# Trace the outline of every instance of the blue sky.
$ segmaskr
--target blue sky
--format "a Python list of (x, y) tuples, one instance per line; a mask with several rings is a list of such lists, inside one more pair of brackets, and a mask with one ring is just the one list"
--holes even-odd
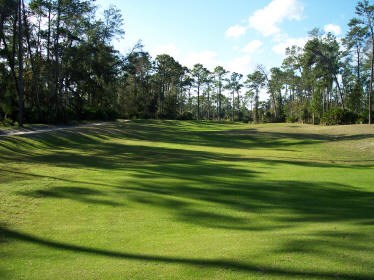
[(181, 63), (189, 67), (198, 62), (211, 69), (218, 65), (223, 65), (227, 70), (239, 72), (245, 75), (253, 71), (257, 64), (263, 64), (268, 68), (280, 65), (284, 57), (284, 50), (286, 46), (294, 44), (302, 46), (307, 39), (307, 32), (315, 27), (319, 27), (335, 33), (338, 37), (344, 36), (349, 19), (353, 17), (357, 1), (349, 0), (249, 0), (191, 0), (187, 1), (175, 0), (112, 0), (108, 1), (98, 0), (97, 4), (102, 8), (106, 8), (111, 4), (120, 8), (124, 16), (126, 33), (123, 39), (115, 42), (115, 47), (125, 54), (140, 38), (146, 49), (154, 58), (157, 54), (166, 53), (171, 55)]

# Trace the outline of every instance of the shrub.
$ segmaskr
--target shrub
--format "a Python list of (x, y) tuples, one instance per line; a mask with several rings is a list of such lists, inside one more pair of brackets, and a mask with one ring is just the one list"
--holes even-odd
[(236, 117), (236, 121), (240, 121), (244, 120), (244, 115), (242, 111), (239, 111), (238, 115)]
[(351, 124), (355, 124), (360, 118), (360, 116), (350, 111), (345, 111), (344, 112), (342, 108), (334, 107), (324, 113), (321, 119), (321, 123), (325, 125), (334, 125)]
[(267, 110), (264, 114), (263, 118), (263, 122), (267, 123), (271, 123), (272, 122), (274, 118), (273, 119), (273, 115), (271, 111)]
[(294, 115), (290, 116), (292, 115), (290, 115), (286, 117), (286, 122), (289, 123), (294, 123), (298, 122), (298, 117)]
[(108, 107), (110, 108), (97, 108), (87, 106), (83, 108), (82, 117), (82, 119), (87, 120), (115, 120), (119, 115), (115, 109)]
[(356, 120), (355, 121), (356, 124), (367, 124), (368, 122), (368, 113), (367, 112), (359, 114)]
[(253, 121), (253, 118), (250, 116), (247, 115), (243, 116), (242, 122), (244, 123), (248, 123)]
[(342, 124), (355, 124), (357, 119), (359, 118), (359, 115), (354, 113), (350, 111), (344, 111), (342, 122)]
[(162, 120), (167, 119), (167, 115), (165, 113), (157, 112), (156, 116), (158, 118), (156, 119), (161, 119)]
[(344, 113), (342, 109), (337, 107), (334, 107), (324, 112), (323, 115), (321, 119), (321, 123), (327, 125), (337, 125), (342, 124), (343, 117)]
[(180, 120), (193, 120), (193, 116), (192, 112), (187, 111), (185, 112), (181, 113), (183, 114), (178, 115), (177, 119)]

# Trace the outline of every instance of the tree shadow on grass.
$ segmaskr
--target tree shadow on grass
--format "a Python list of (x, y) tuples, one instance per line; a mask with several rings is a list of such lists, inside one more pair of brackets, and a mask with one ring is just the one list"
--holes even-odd
[[(72, 131), (67, 130), (47, 133), (40, 135), (35, 135), (12, 137), (0, 139), (0, 146), (5, 145), (1, 142), (9, 141), (23, 145), (32, 145), (32, 143), (25, 143), (21, 138), (28, 138), (37, 139), (47, 147), (73, 148), (78, 147), (83, 144), (94, 144), (112, 137), (123, 139), (142, 140), (158, 142), (193, 145), (224, 148), (248, 149), (265, 148), (276, 150), (289, 150), (294, 146), (301, 146), (324, 142), (337, 141), (358, 140), (374, 138), (374, 134), (369, 133), (348, 135), (341, 134), (337, 135), (294, 132), (269, 132), (261, 131), (255, 128), (243, 128), (227, 130), (223, 129), (215, 123), (208, 125), (204, 125), (205, 130), (201, 130), (191, 131), (189, 127), (180, 122), (172, 121), (159, 122), (149, 121), (133, 121), (126, 123), (112, 123), (97, 127), (82, 127), (81, 129)], [(215, 126), (216, 130), (209, 130), (210, 126)], [(192, 123), (194, 129), (196, 124)]]
[[(0, 158), (7, 160), (33, 159), (37, 161), (51, 163), (51, 164), (68, 162), (72, 165), (80, 163), (83, 167), (116, 168), (116, 163), (122, 163), (126, 161), (143, 161), (148, 164), (150, 159), (161, 162), (185, 158), (184, 154), (188, 153), (195, 157), (201, 154), (200, 158), (230, 160), (242, 160), (241, 156), (234, 156), (222, 153), (215, 154), (183, 149), (166, 149), (154, 147), (148, 149), (144, 146), (133, 146), (110, 142), (106, 142), (106, 139), (120, 139), (143, 140), (157, 142), (224, 148), (251, 149), (261, 148), (274, 150), (289, 151), (296, 146), (300, 147), (317, 143), (333, 141), (356, 140), (374, 138), (374, 134), (340, 135), (293, 133), (263, 132), (253, 128), (221, 131), (186, 131), (184, 127), (178, 130), (172, 122), (164, 124), (148, 122), (132, 122), (128, 123), (114, 123), (99, 127), (89, 127), (73, 132), (66, 131), (50, 133), (39, 138), (35, 136), (19, 137), (12, 137), (5, 139), (0, 139), (0, 146), (6, 152), (0, 153)], [(284, 158), (275, 157), (270, 159), (248, 158), (247, 161), (267, 161), (267, 163), (285, 163), (309, 166), (331, 167), (331, 162), (313, 158), (306, 160), (294, 157)], [(374, 160), (363, 160), (355, 163), (363, 163), (374, 162)], [(349, 161), (334, 160), (335, 163), (348, 163)], [(28, 138), (36, 139), (38, 142), (27, 141)], [(34, 150), (41, 150), (38, 154), (31, 152)], [(158, 157), (153, 156), (153, 149)]]
[(63, 177), (51, 176), (47, 175), (35, 174), (29, 172), (25, 172), (24, 170), (20, 168), (16, 169), (8, 169), (0, 168), (0, 176), (1, 180), (0, 183), (5, 182), (16, 180), (21, 180), (44, 179), (49, 179), (61, 182), (72, 183), (70, 184), (81, 185), (79, 184), (96, 186), (111, 187), (118, 187), (118, 185), (110, 184), (102, 182), (87, 181), (83, 180), (76, 180)]
[[(245, 213), (259, 213), (266, 215), (266, 219), (277, 223), (281, 223), (281, 227), (292, 227), (299, 223), (320, 222), (345, 222), (374, 221), (374, 193), (355, 189), (346, 185), (323, 182), (316, 183), (297, 181), (273, 181), (261, 182), (254, 180), (250, 182), (237, 181), (232, 183), (217, 180), (214, 185), (204, 179), (196, 179), (196, 182), (201, 184), (200, 188), (197, 183), (192, 186), (175, 184), (171, 183), (162, 185), (151, 182), (140, 182), (136, 180), (128, 182), (136, 190), (148, 193), (147, 200), (138, 199), (145, 194), (135, 192), (128, 196), (128, 191), (124, 191), (128, 199), (153, 206), (171, 210), (178, 220), (207, 227), (219, 228), (223, 227), (233, 229), (244, 228), (251, 231), (251, 220), (236, 217), (216, 212), (212, 209), (229, 209)], [(203, 206), (212, 205), (210, 212), (202, 211)], [(182, 204), (177, 207), (178, 201), (187, 201), (191, 202), (187, 204)], [(121, 195), (121, 189), (116, 192)], [(175, 200), (174, 205), (170, 200)], [(267, 227), (270, 231), (272, 226)]]
[(126, 137), (130, 139), (145, 140), (152, 139), (152, 141), (214, 147), (237, 148), (267, 148), (276, 149), (283, 148), (288, 149), (293, 146), (298, 145), (308, 145), (323, 142), (337, 141), (358, 140), (374, 138), (374, 134), (370, 133), (352, 134), (354, 135), (338, 134), (336, 135), (330, 134), (295, 132), (262, 131), (256, 128), (223, 129), (215, 123), (211, 124), (216, 126), (216, 130), (211, 130), (208, 124), (205, 130), (199, 130), (191, 131), (189, 127), (181, 126), (179, 122), (168, 121), (164, 122), (141, 121), (139, 122), (132, 122), (124, 124), (114, 125), (104, 132), (109, 134), (113, 137)]
[[(267, 219), (281, 224), (280, 227), (291, 227), (298, 223), (317, 222), (374, 222), (374, 193), (342, 184), (327, 182), (317, 182), (282, 180), (258, 180), (258, 173), (245, 169), (237, 168), (233, 165), (208, 162), (192, 154), (186, 153), (184, 163), (175, 163), (176, 159), (160, 164), (133, 164), (120, 168), (125, 174), (131, 171), (131, 176), (124, 181), (115, 183), (81, 181), (62, 178), (61, 182), (73, 184), (67, 187), (59, 186), (22, 192), (22, 195), (41, 198), (46, 197), (58, 199), (69, 199), (79, 201), (83, 203), (93, 203), (111, 206), (119, 206), (123, 204), (115, 201), (121, 198), (163, 209), (167, 211), (171, 211), (177, 220), (194, 224), (205, 227), (250, 230), (270, 230), (279, 228), (266, 225), (253, 225), (250, 220), (236, 217), (226, 213), (201, 210), (206, 206), (213, 205), (217, 209), (228, 209), (245, 213), (261, 213), (267, 215)], [(157, 149), (153, 149), (153, 155), (157, 157)], [(55, 177), (45, 176), (49, 178), (60, 180)]]
[(45, 198), (64, 199), (68, 199), (80, 202), (98, 205), (110, 206), (115, 207), (120, 206), (124, 206), (123, 204), (111, 200), (107, 200), (95, 198), (90, 197), (93, 196), (106, 196), (105, 192), (103, 192), (93, 189), (89, 188), (85, 188), (77, 186), (78, 187), (53, 187), (46, 189), (18, 192), (18, 194), (27, 196), (35, 198)]
[[(109, 206), (118, 206), (114, 193), (127, 195), (132, 192), (134, 201), (145, 194), (159, 196), (157, 200), (148, 198), (147, 203), (156, 206), (169, 205), (170, 201), (161, 201), (168, 199), (190, 199), (203, 203), (213, 203), (223, 207), (245, 212), (268, 212), (287, 211), (293, 215), (273, 218), (285, 223), (302, 222), (313, 222), (373, 219), (374, 207), (374, 194), (345, 185), (328, 182), (316, 182), (284, 180), (258, 180), (260, 173), (267, 174), (263, 167), (261, 173), (250, 168), (251, 162), (272, 166), (292, 165), (309, 168), (369, 168), (370, 165), (355, 167), (344, 165), (301, 161), (253, 158), (248, 159), (238, 156), (217, 153), (158, 147), (109, 143), (99, 141), (93, 145), (89, 155), (85, 155), (88, 147), (84, 144), (72, 151), (49, 151), (45, 154), (33, 153), (21, 157), (8, 155), (19, 162), (48, 164), (55, 166), (113, 170), (117, 169), (125, 174), (131, 174), (123, 183), (119, 180), (115, 183), (106, 178), (101, 181), (82, 181), (71, 178), (30, 174), (16, 170), (13, 173), (28, 178), (36, 177), (58, 179), (70, 186), (53, 186), (52, 188), (31, 190), (22, 194), (34, 197), (47, 197), (59, 199), (70, 199), (90, 203), (105, 204)], [(193, 212), (190, 206), (178, 208), (177, 215), (179, 219), (213, 227), (251, 228), (234, 218), (232, 222), (222, 223), (225, 218), (219, 213)], [(0, 169), (0, 173), (8, 173), (12, 174), (12, 170)], [(237, 162), (247, 163), (245, 168), (238, 166)], [(106, 196), (105, 199), (97, 199), (96, 196)], [(97, 191), (101, 186), (109, 189)], [(92, 186), (91, 191), (86, 185)]]
[[(54, 186), (49, 189), (32, 190), (22, 194), (35, 197), (47, 197), (59, 199), (73, 199), (83, 202), (118, 206), (110, 190), (101, 190), (96, 196), (108, 196), (104, 199), (98, 199), (92, 194), (81, 192), (82, 188), (89, 192), (88, 185), (96, 189), (101, 186), (126, 194), (130, 192), (160, 196), (157, 201), (148, 199), (148, 204), (168, 205), (168, 201), (162, 203), (163, 196), (171, 196), (175, 199), (190, 199), (204, 203), (212, 203), (240, 211), (256, 213), (258, 211), (268, 212), (287, 211), (294, 215), (274, 218), (286, 222), (312, 222), (373, 219), (374, 209), (372, 203), (374, 196), (372, 192), (367, 192), (345, 185), (326, 182), (315, 182), (283, 180), (271, 180), (261, 181), (257, 179), (261, 173), (250, 168), (252, 162), (271, 167), (275, 165), (292, 165), (309, 168), (370, 168), (370, 164), (356, 167), (346, 165), (279, 159), (247, 158), (237, 155), (149, 146), (131, 145), (99, 141), (85, 135), (78, 135), (78, 140), (69, 139), (74, 143), (74, 150), (64, 150), (30, 151), (27, 155), (7, 154), (14, 161), (29, 163), (41, 163), (64, 167), (103, 170), (120, 170), (124, 175), (131, 174), (122, 185), (120, 181), (107, 183), (110, 179), (94, 182), (77, 180), (62, 177), (61, 181), (71, 186)], [(251, 228), (234, 218), (232, 222), (222, 224), (222, 213), (210, 213), (192, 212), (191, 207), (182, 207), (176, 212), (180, 220), (189, 221), (213, 227)], [(13, 171), (4, 169), (0, 173), (10, 173)], [(28, 173), (15, 170), (17, 175)], [(46, 178), (60, 179), (55, 176), (46, 176)], [(266, 169), (262, 167), (262, 175), (266, 173)], [(61, 141), (48, 139), (51, 143)], [(133, 195), (134, 200), (140, 198)], [(245, 168), (240, 168), (244, 162)]]
[[(26, 139), (13, 137), (1, 142), (5, 150), (10, 147), (0, 158), (11, 162), (40, 163), (55, 166), (86, 169), (90, 168), (104, 172), (115, 169), (132, 175), (123, 180), (113, 183), (110, 178), (98, 182), (77, 180), (70, 178), (33, 174), (26, 172), (14, 171), (19, 175), (29, 179), (34, 177), (60, 180), (69, 186), (57, 186), (31, 190), (21, 194), (32, 197), (75, 200), (81, 203), (92, 203), (108, 207), (124, 205), (116, 201), (125, 198), (138, 204), (162, 209), (177, 221), (203, 227), (226, 230), (269, 232), (295, 227), (307, 223), (340, 223), (359, 224), (370, 226), (374, 223), (374, 193), (347, 185), (325, 182), (312, 182), (297, 180), (259, 180), (260, 171), (252, 170), (251, 163), (258, 163), (269, 167), (289, 165), (308, 168), (308, 173), (314, 168), (371, 168), (368, 164), (359, 167), (336, 164), (297, 160), (292, 158), (247, 158), (237, 155), (148, 146), (113, 143), (104, 141), (110, 137), (138, 139), (196, 145), (224, 147), (251, 148), (250, 144), (241, 142), (249, 140), (255, 143), (252, 147), (287, 148), (293, 145), (307, 144), (314, 141), (330, 141), (326, 139), (298, 139), (294, 141), (269, 140), (264, 144), (261, 139), (269, 136), (252, 131), (243, 132), (242, 136), (236, 137), (239, 132), (232, 131), (226, 134), (219, 132), (194, 132), (189, 139), (188, 132), (176, 135), (175, 129), (158, 127), (139, 129), (138, 123), (126, 131), (117, 125), (98, 130), (89, 129), (85, 132), (70, 134), (52, 134), (40, 139), (39, 143), (22, 146)], [(118, 258), (232, 269), (249, 272), (265, 271), (271, 276), (278, 276), (338, 279), (373, 279), (366, 275), (350, 273), (337, 274), (332, 272), (304, 271), (297, 271), (222, 260), (205, 260), (122, 253), (118, 252), (72, 245), (43, 239), (3, 227), (1, 231), (7, 240), (24, 241), (63, 250)], [(279, 252), (287, 253), (298, 249), (317, 258), (327, 258), (325, 249), (321, 246), (323, 240), (315, 233), (312, 237), (318, 241), (301, 243), (296, 240), (286, 242)], [(332, 244), (340, 244), (349, 250), (371, 249), (372, 245), (363, 247), (356, 244), (360, 237), (351, 240), (351, 244), (339, 242), (338, 237), (332, 237)], [(251, 213), (258, 214), (266, 223), (251, 221)], [(240, 168), (237, 163), (245, 163), (247, 168)], [(362, 260), (363, 266), (368, 267), (366, 260)], [(263, 166), (262, 175), (268, 171)], [(8, 170), (0, 170), (4, 173), (13, 172)], [(21, 146), (27, 152), (22, 154)], [(100, 137), (94, 136), (96, 131)], [(362, 135), (356, 138), (370, 136)]]
[[(374, 239), (373, 232), (363, 231), (358, 230), (354, 231), (329, 230), (321, 230), (301, 235), (297, 234), (291, 239), (283, 243), (281, 247), (270, 251), (274, 254), (289, 255), (297, 253), (319, 259), (323, 258), (328, 260), (327, 256), (333, 252), (335, 261), (345, 265), (349, 264), (351, 267), (360, 268), (370, 272), (374, 280), (374, 264), (372, 258), (374, 250)], [(361, 277), (356, 278), (361, 280)]]
[[(9, 150), (5, 153), (0, 154), (0, 159), (12, 162), (38, 163), (49, 164), (54, 166), (100, 169), (127, 169), (133, 166), (148, 164), (153, 164), (161, 166), (168, 163), (179, 164), (187, 164), (201, 168), (209, 168), (209, 165), (203, 164), (203, 161), (218, 161), (227, 162), (226, 167), (226, 174), (232, 171), (231, 175), (236, 177), (236, 169), (230, 169), (233, 162), (262, 163), (268, 165), (286, 164), (309, 167), (342, 168), (347, 168), (358, 167), (366, 168), (374, 166), (374, 165), (364, 164), (371, 161), (367, 161), (354, 165), (355, 164), (347, 165), (347, 161), (343, 161), (340, 165), (338, 160), (334, 163), (288, 157), (261, 158), (257, 157), (246, 157), (239, 154), (230, 154), (191, 150), (179, 148), (172, 148), (116, 143), (94, 141), (80, 144), (77, 143), (70, 147), (58, 146), (54, 149), (44, 148), (32, 149), (26, 148), (27, 152), (23, 153), (22, 149), (16, 152)], [(60, 139), (49, 139), (53, 142), (58, 142)], [(22, 142), (15, 145), (22, 147)], [(203, 174), (203, 170), (199, 173)], [(210, 173), (208, 169), (206, 173)]]
[(162, 256), (142, 254), (126, 253), (101, 249), (92, 248), (44, 239), (28, 234), (0, 227), (0, 236), (9, 240), (13, 240), (31, 243), (40, 246), (48, 247), (60, 250), (69, 251), (81, 254), (88, 254), (106, 257), (138, 261), (144, 261), (156, 263), (177, 264), (201, 267), (212, 268), (227, 269), (262, 275), (275, 276), (279, 276), (296, 278), (300, 277), (305, 278), (330, 279), (343, 279), (347, 280), (360, 279), (367, 280), (372, 279), (373, 275), (366, 274), (346, 273), (337, 273), (325, 271), (325, 272), (309, 270), (297, 270), (285, 269), (268, 266), (263, 266), (250, 263), (236, 262), (223, 259), (196, 259), (166, 256)]

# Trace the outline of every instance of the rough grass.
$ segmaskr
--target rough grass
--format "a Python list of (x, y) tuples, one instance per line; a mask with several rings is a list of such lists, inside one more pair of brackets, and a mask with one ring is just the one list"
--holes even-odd
[(70, 131), (58, 132), (22, 137), (0, 137), (0, 279), (308, 279), (374, 279), (374, 128), (365, 125), (328, 127), (284, 124), (264, 125), (224, 124), (210, 122), (134, 121)]

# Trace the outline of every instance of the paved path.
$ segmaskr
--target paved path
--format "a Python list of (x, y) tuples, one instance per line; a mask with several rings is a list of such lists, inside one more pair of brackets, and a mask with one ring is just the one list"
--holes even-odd
[[(93, 123), (68, 126), (58, 126), (42, 128), (31, 128), (23, 130), (17, 130), (1, 131), (0, 129), (0, 137), (15, 136), (19, 136), (33, 134), (38, 134), (57, 131), (70, 129), (77, 129), (85, 127), (95, 126), (106, 125), (104, 124), (114, 123), (112, 122), (96, 122), (98, 123)], [(127, 122), (129, 120), (123, 120), (123, 122)]]

